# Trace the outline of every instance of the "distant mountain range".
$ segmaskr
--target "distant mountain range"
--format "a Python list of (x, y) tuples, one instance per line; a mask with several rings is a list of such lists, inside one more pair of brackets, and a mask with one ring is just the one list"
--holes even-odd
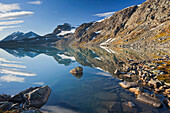
[(66, 23), (62, 25), (58, 25), (56, 29), (52, 33), (42, 36), (38, 36), (34, 37), (34, 35), (28, 35), (21, 33), (15, 33), (10, 36), (10, 35), (0, 42), (0, 46), (25, 45), (43, 45), (64, 46), (68, 45), (81, 46), (79, 45), (88, 46), (113, 46), (126, 47), (135, 46), (139, 47), (154, 46), (158, 46), (169, 47), (170, 39), (170, 13), (169, 8), (170, 0), (148, 0), (142, 4), (128, 7), (113, 14), (112, 16), (99, 21), (94, 22), (84, 23), (76, 28), (71, 26), (70, 24)]
[(23, 34), (25, 33), (19, 31), (15, 32), (4, 38), (2, 41), (6, 41), (17, 40), (29, 39), (34, 38), (39, 36), (39, 35), (31, 31), (27, 33)]

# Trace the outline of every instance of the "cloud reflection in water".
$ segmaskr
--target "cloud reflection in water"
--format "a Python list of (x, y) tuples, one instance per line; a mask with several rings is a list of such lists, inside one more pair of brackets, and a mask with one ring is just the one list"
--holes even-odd
[[(24, 69), (22, 68), (26, 68), (26, 66), (16, 64), (18, 63), (22, 63), (23, 62), (13, 61), (9, 61), (3, 58), (0, 58), (0, 82), (18, 82), (22, 83), (25, 82), (25, 77), (28, 77), (37, 76), (37, 74), (32, 73), (21, 70), (21, 68)], [(15, 69), (18, 68), (20, 69)]]
[(20, 82), (21, 83), (25, 81), (25, 78), (23, 77), (19, 77), (11, 75), (5, 75), (0, 77), (0, 83), (1, 81), (10, 82)]

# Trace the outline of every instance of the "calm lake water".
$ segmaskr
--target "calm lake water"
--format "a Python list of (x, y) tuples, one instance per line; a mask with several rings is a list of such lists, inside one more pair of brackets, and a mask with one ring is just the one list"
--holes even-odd
[[(135, 95), (119, 86), (120, 81), (118, 76), (113, 75), (114, 71), (122, 67), (120, 61), (126, 62), (127, 59), (132, 59), (136, 61), (141, 60), (148, 60), (153, 58), (156, 53), (155, 51), (137, 50), (124, 49), (110, 48), (102, 47), (104, 48), (90, 48), (92, 49), (84, 48), (61, 48), (33, 47), (28, 48), (6, 48), (0, 49), (0, 94), (7, 94), (14, 95), (27, 88), (37, 86), (48, 85), (52, 90), (50, 97), (46, 105), (42, 109), (43, 111), (57, 113), (122, 113), (149, 113), (168, 113), (167, 108), (157, 109), (151, 106), (142, 103), (135, 100)], [(84, 72), (82, 76), (75, 76), (70, 74), (70, 70), (78, 66), (82, 66), (84, 68)], [(130, 108), (124, 104), (129, 101), (131, 101), (137, 106), (134, 108)]]

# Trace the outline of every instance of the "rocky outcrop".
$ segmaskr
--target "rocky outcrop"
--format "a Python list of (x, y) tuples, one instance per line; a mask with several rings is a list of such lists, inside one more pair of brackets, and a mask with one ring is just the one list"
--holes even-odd
[(72, 27), (71, 26), (69, 23), (65, 23), (62, 25), (58, 25), (57, 27), (53, 32), (53, 34), (57, 34), (61, 32), (62, 31), (70, 31)]
[(46, 103), (51, 92), (51, 89), (47, 86), (43, 86), (41, 87), (36, 87), (32, 88), (32, 87), (21, 92), (15, 95), (11, 98), (11, 96), (5, 95), (0, 95), (1, 98), (0, 103), (0, 112), (6, 112), (4, 111), (8, 112), (13, 111), (14, 113), (14, 111), (18, 113), (19, 112), (28, 113), (26, 112), (30, 113), (32, 111), (36, 111), (41, 112), (37, 109), (39, 109)]
[[(137, 45), (138, 46), (163, 44), (163, 43), (167, 45), (167, 42), (169, 42), (168, 38), (170, 37), (169, 29), (170, 17), (169, 8), (170, 1), (168, 0), (148, 0), (141, 5), (137, 5), (129, 7), (117, 12), (110, 17), (103, 20), (99, 21), (93, 23), (83, 24), (79, 27), (78, 28), (75, 33), (75, 39), (77, 39), (77, 42), (75, 42), (77, 45), (82, 44), (103, 45), (108, 45), (133, 46)], [(85, 25), (89, 25), (85, 27), (84, 28)], [(82, 35), (77, 35), (77, 34), (81, 34)]]

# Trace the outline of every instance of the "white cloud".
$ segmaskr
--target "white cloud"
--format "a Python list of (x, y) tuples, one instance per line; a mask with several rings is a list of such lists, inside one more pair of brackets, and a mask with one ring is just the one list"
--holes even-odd
[(40, 5), (42, 4), (42, 2), (38, 0), (36, 1), (28, 2), (29, 4)]
[(10, 25), (22, 23), (25, 21), (20, 20), (18, 21), (8, 21), (0, 22), (0, 25)]
[(0, 13), (0, 20), (4, 20), (15, 19), (21, 17), (28, 16), (34, 14), (34, 12), (26, 11), (22, 11), (18, 12), (12, 12), (4, 13)]
[(19, 10), (20, 8), (19, 4), (15, 3), (16, 4), (6, 4), (0, 3), (0, 12), (4, 13), (14, 10)]
[(108, 17), (114, 14), (116, 12), (108, 12), (104, 13), (95, 14), (92, 16), (104, 17)]
[(19, 26), (1, 26), (0, 29), (1, 32), (3, 29), (12, 28), (21, 27)]

